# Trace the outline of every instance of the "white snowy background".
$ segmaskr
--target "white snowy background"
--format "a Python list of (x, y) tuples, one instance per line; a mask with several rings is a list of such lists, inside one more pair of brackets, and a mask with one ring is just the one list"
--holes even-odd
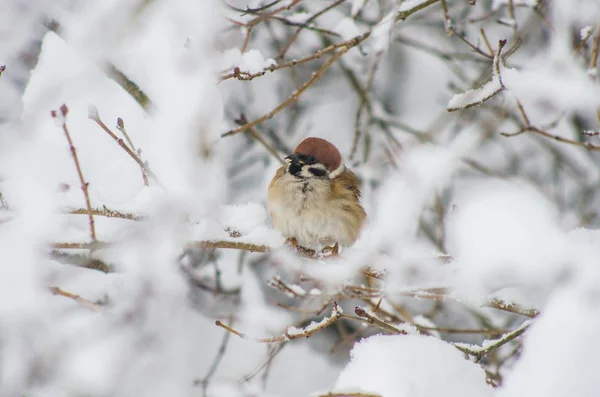
[[(600, 216), (600, 96), (597, 61), (600, 38), (600, 3), (596, 0), (90, 0), (84, 1), (2, 0), (0, 18), (0, 106), (0, 396), (412, 396), (566, 397), (598, 395), (600, 346)], [(330, 261), (302, 258), (283, 247), (283, 237), (271, 227), (265, 204), (268, 184), (284, 156), (308, 135), (333, 141), (361, 182), (368, 223), (356, 245)], [(93, 210), (96, 239), (105, 245), (74, 250), (67, 245), (91, 241), (85, 198), (62, 124), (73, 141)], [(137, 152), (152, 172), (146, 187), (140, 166), (89, 116), (100, 118), (126, 145), (130, 145), (116, 125), (119, 117)], [(277, 66), (354, 37), (361, 40), (324, 71), (332, 50), (293, 67)], [(321, 71), (322, 76), (273, 117), (243, 132), (221, 136), (270, 112)], [(150, 98), (142, 105), (113, 76), (116, 68)], [(272, 252), (207, 247), (206, 242), (255, 244)], [(217, 320), (246, 335), (245, 339), (214, 324)], [(379, 279), (362, 274), (367, 265)]]

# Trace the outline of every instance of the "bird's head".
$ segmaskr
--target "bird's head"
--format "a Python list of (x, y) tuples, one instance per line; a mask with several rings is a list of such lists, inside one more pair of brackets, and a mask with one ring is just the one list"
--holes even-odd
[(316, 178), (333, 179), (342, 173), (345, 168), (341, 155), (337, 148), (331, 143), (325, 139), (310, 137), (301, 142), (296, 148), (293, 153), (285, 158), (288, 163), (287, 172), (299, 179)]

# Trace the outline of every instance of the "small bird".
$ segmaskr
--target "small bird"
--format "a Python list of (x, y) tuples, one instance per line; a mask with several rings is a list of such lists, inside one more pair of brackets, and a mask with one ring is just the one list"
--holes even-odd
[(278, 169), (269, 186), (268, 193), (268, 205), (274, 228), (281, 232), (293, 246), (300, 246), (310, 248), (319, 248), (325, 245), (322, 252), (331, 251), (334, 255), (338, 253), (339, 245), (350, 246), (355, 242), (366, 219), (366, 213), (360, 202), (360, 181), (352, 171), (345, 167), (339, 150), (331, 143), (325, 139), (310, 137), (301, 142), (290, 156), (285, 157), (287, 164)]

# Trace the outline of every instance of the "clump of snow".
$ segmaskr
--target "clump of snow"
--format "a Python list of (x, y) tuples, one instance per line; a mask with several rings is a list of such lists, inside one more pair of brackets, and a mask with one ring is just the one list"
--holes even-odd
[(248, 203), (244, 205), (231, 205), (222, 207), (220, 213), (220, 220), (224, 227), (227, 228), (238, 231), (243, 234), (247, 234), (253, 231), (257, 226), (264, 225), (267, 217), (265, 207), (258, 203)]
[(591, 35), (593, 27), (591, 25), (587, 25), (589, 26), (586, 26), (580, 30), (580, 36), (581, 40), (585, 40)]
[(504, 89), (504, 85), (499, 71), (503, 68), (502, 61), (500, 57), (500, 50), (494, 57), (492, 72), (492, 79), (480, 87), (475, 89), (470, 89), (463, 93), (455, 94), (450, 100), (446, 109), (449, 111), (453, 111), (465, 109), (483, 102), (495, 95)]
[(388, 336), (378, 335), (364, 339), (355, 345), (351, 353), (351, 361), (343, 370), (335, 385), (336, 389), (358, 388), (367, 392), (380, 394), (384, 397), (419, 397), (442, 396), (484, 397), (493, 395), (493, 391), (486, 383), (485, 373), (480, 366), (465, 359), (463, 354), (449, 344), (433, 337), (410, 335), (400, 335)]
[(336, 26), (333, 30), (341, 36), (343, 40), (349, 40), (362, 34), (361, 33), (358, 27), (353, 19), (349, 18), (343, 18)]
[(410, 10), (423, 4), (427, 2), (427, 0), (406, 0), (398, 7), (397, 12), (401, 12)]
[(457, 269), (456, 282), (464, 293), (484, 293), (513, 285), (549, 285), (561, 275), (572, 253), (568, 246), (566, 236), (557, 223), (557, 211), (549, 201), (535, 189), (527, 185), (508, 182), (489, 182), (465, 186), (463, 191), (458, 191), (457, 202), (460, 208), (448, 218), (446, 246), (449, 253), (455, 258), (454, 265)]
[(350, 15), (353, 17), (355, 17), (362, 9), (366, 4), (368, 0), (353, 0), (352, 3)]
[(247, 51), (242, 54), (239, 48), (232, 48), (224, 51), (222, 61), (223, 69), (228, 69), (238, 67), (241, 72), (245, 72), (250, 74), (254, 74), (262, 72), (267, 68), (276, 64), (275, 60), (271, 58), (264, 58), (260, 51), (256, 49), (252, 49)]
[(396, 12), (390, 12), (374, 27), (368, 40), (374, 51), (377, 53), (387, 50), (389, 46), (392, 37), (392, 33), (395, 21)]
[(313, 15), (309, 13), (305, 12), (297, 12), (293, 14), (285, 17), (286, 20), (292, 23), (301, 24), (305, 24)]
[(498, 393), (498, 397), (536, 396), (553, 397), (584, 396), (596, 396), (600, 387), (600, 379), (597, 374), (597, 357), (600, 352), (600, 341), (596, 333), (600, 326), (600, 293), (598, 271), (580, 278), (555, 294), (551, 299), (539, 319), (525, 334), (523, 342), (523, 353), (513, 370), (506, 377), (502, 388)]

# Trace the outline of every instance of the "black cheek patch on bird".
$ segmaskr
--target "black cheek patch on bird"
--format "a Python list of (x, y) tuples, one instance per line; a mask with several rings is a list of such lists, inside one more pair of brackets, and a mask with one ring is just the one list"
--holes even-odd
[(295, 176), (298, 176), (301, 171), (302, 167), (302, 166), (296, 163), (291, 163), (288, 168), (288, 172), (291, 174)]
[(325, 170), (318, 168), (310, 167), (309, 170), (310, 173), (317, 177), (323, 177), (325, 176), (327, 172)]

